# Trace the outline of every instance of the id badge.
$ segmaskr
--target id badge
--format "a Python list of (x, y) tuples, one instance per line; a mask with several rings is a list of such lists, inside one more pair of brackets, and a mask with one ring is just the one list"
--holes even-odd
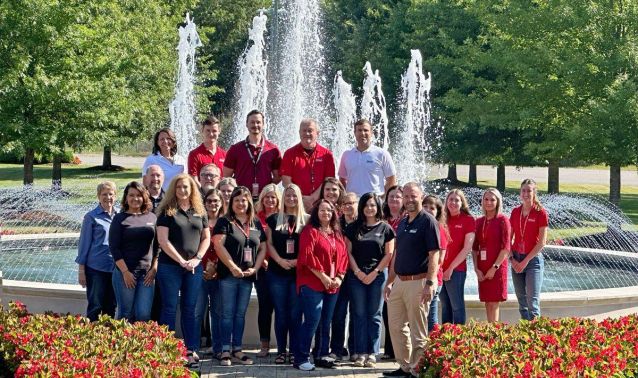
[(480, 252), (480, 260), (482, 261), (486, 261), (487, 259), (487, 251), (485, 249), (481, 249)]
[(258, 197), (259, 195), (259, 184), (257, 183), (253, 183), (252, 186), (252, 196), (254, 197)]
[(253, 260), (252, 248), (248, 247), (245, 247), (243, 251), (243, 261), (246, 263), (252, 264)]
[(295, 241), (292, 239), (288, 239), (286, 242), (286, 253), (289, 254), (294, 254), (295, 245)]
[(525, 253), (525, 244), (524, 242), (520, 242), (517, 244), (517, 248), (516, 252), (523, 253)]
[(336, 268), (335, 266), (335, 262), (331, 262), (330, 269), (330, 278), (335, 278), (335, 272)]

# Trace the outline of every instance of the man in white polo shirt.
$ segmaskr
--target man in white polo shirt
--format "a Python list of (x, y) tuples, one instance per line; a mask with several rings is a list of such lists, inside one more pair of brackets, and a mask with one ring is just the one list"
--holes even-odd
[(372, 144), (373, 135), (372, 126), (368, 120), (364, 119), (360, 119), (354, 125), (354, 132), (357, 145), (352, 149), (344, 152), (341, 157), (338, 173), (340, 179), (346, 188), (346, 192), (355, 192), (360, 198), (364, 193), (372, 192), (383, 197), (386, 189), (396, 184), (396, 169), (389, 153), (385, 150)]

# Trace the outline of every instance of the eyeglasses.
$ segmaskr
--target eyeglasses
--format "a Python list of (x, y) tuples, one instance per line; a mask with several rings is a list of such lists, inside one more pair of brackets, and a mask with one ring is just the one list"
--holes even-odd
[(215, 174), (201, 174), (201, 177), (206, 178), (212, 178), (219, 177), (219, 175)]

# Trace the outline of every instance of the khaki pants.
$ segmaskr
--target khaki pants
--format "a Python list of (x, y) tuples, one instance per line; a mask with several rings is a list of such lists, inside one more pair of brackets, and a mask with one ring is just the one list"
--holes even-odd
[(429, 302), (421, 304), (421, 298), (425, 285), (425, 279), (410, 281), (401, 281), (399, 277), (396, 277), (387, 303), (389, 328), (396, 359), (403, 371), (415, 373), (414, 369), (422, 357), (427, 340), (427, 321)]

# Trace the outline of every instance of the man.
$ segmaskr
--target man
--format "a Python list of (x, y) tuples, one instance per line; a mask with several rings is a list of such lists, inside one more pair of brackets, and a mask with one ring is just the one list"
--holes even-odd
[(188, 172), (195, 180), (199, 184), (200, 184), (198, 176), (203, 166), (207, 164), (213, 163), (222, 171), (226, 156), (226, 151), (225, 151), (217, 145), (218, 139), (220, 132), (220, 122), (215, 116), (208, 116), (202, 123), (201, 133), (203, 139), (203, 143), (188, 154)]
[(389, 153), (385, 150), (372, 144), (373, 133), (372, 126), (369, 121), (365, 119), (361, 119), (354, 124), (354, 131), (356, 142), (356, 147), (343, 153), (341, 159), (338, 172), (340, 180), (346, 188), (346, 192), (355, 192), (360, 198), (364, 193), (373, 192), (380, 196), (384, 195), (386, 189), (396, 184), (396, 169)]
[(155, 210), (163, 198), (164, 192), (163, 188), (164, 178), (164, 173), (162, 169), (159, 165), (150, 165), (147, 169), (143, 177), (143, 183), (149, 192), (151, 201), (153, 206), (153, 212)]
[(396, 249), (384, 292), (387, 303), (389, 328), (396, 359), (400, 366), (399, 370), (384, 372), (384, 376), (406, 377), (419, 375), (415, 371), (426, 347), (428, 310), (436, 289), (439, 253), (439, 228), (436, 219), (422, 208), (423, 192), (417, 183), (411, 182), (403, 186), (404, 205), (408, 215), (400, 223), (397, 229)]
[(216, 188), (220, 180), (221, 171), (217, 165), (213, 163), (211, 163), (203, 166), (200, 171), (199, 176), (199, 180), (202, 196), (212, 188)]
[(300, 124), (299, 131), (300, 143), (292, 147), (285, 152), (282, 160), (280, 172), (284, 187), (288, 186), (292, 182), (300, 187), (303, 198), (303, 203), (306, 210), (309, 214), (313, 204), (319, 197), (319, 192), (324, 178), (329, 177), (335, 177), (335, 167), (333, 155), (331, 151), (317, 143), (319, 133), (319, 129), (314, 119), (303, 119)]
[(281, 154), (277, 146), (265, 138), (264, 133), (265, 126), (263, 113), (257, 110), (253, 110), (247, 114), (246, 125), (248, 131), (248, 135), (246, 139), (235, 144), (228, 150), (222, 173), (224, 177), (234, 177), (238, 185), (247, 187), (251, 192), (254, 199), (257, 199), (262, 188), (271, 183), (278, 184), (281, 180), (279, 173), (281, 161)]

